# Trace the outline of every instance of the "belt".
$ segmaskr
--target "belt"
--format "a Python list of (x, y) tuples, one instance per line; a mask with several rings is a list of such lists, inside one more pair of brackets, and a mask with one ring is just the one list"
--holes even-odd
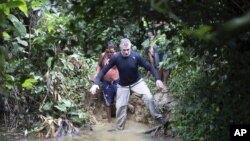
[(129, 88), (130, 94), (131, 96), (133, 92), (132, 91), (132, 87), (133, 87), (143, 81), (143, 78), (140, 79), (136, 82), (131, 85), (125, 86), (117, 85), (121, 87), (125, 87)]
[(143, 81), (143, 78), (140, 79), (134, 83), (130, 85), (126, 85), (126, 86), (119, 85), (120, 87), (124, 87), (131, 88)]

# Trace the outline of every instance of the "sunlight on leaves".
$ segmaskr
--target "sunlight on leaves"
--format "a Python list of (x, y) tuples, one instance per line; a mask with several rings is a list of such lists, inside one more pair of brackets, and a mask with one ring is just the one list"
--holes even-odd
[(6, 39), (10, 39), (11, 37), (7, 32), (3, 32), (3, 37)]
[(28, 9), (26, 4), (26, 0), (21, 0), (22, 4), (17, 7), (24, 13), (27, 18), (28, 16), (28, 12), (27, 14)]
[(33, 78), (28, 78), (30, 79), (26, 79), (24, 82), (23, 84), (22, 82), (22, 87), (27, 89), (31, 89), (33, 85), (37, 82), (37, 80)]

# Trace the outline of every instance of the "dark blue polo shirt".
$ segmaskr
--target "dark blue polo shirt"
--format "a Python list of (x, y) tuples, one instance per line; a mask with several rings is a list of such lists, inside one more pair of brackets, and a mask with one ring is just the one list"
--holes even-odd
[(131, 54), (127, 57), (122, 56), (121, 52), (119, 52), (112, 56), (112, 57), (109, 62), (109, 64), (105, 65), (102, 69), (98, 74), (95, 80), (95, 84), (99, 84), (101, 79), (106, 74), (109, 69), (116, 65), (118, 69), (119, 73), (119, 85), (124, 86), (132, 85), (133, 83), (137, 82), (141, 77), (138, 68), (139, 66), (144, 67), (144, 68), (152, 73), (156, 80), (160, 80), (160, 78), (158, 74), (156, 69), (153, 67), (146, 61), (137, 53), (133, 51), (131, 51)]

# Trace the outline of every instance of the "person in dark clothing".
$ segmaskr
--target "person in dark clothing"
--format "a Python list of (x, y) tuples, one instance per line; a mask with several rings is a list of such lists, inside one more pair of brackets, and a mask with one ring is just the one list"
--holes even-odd
[(167, 122), (165, 117), (160, 113), (158, 108), (155, 103), (155, 101), (149, 89), (139, 72), (139, 66), (143, 67), (147, 70), (150, 71), (155, 78), (157, 87), (163, 89), (164, 85), (160, 79), (156, 69), (153, 67), (146, 61), (137, 53), (131, 50), (131, 43), (129, 39), (125, 38), (121, 39), (120, 46), (121, 51), (112, 56), (108, 65), (104, 66), (102, 70), (98, 74), (90, 90), (91, 94), (95, 94), (97, 89), (99, 89), (98, 85), (103, 77), (111, 67), (116, 66), (119, 72), (119, 80), (117, 89), (116, 110), (116, 116), (117, 124), (115, 129), (111, 129), (110, 131), (122, 130), (125, 128), (125, 124), (127, 116), (127, 110), (129, 98), (131, 92), (135, 92), (137, 96), (141, 96), (146, 106), (149, 109), (151, 116), (162, 124), (164, 124)]

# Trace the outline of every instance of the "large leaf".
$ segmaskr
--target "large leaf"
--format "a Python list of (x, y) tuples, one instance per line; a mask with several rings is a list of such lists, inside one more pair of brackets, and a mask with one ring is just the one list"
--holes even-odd
[(28, 12), (27, 14), (28, 9), (26, 4), (26, 0), (20, 0), (22, 4), (21, 3), (18, 7), (28, 18)]
[(73, 105), (73, 104), (70, 100), (62, 99), (62, 101), (61, 101), (63, 104), (64, 105), (67, 107), (72, 107)]
[(18, 37), (16, 38), (18, 43), (24, 46), (28, 46), (28, 42), (24, 40), (22, 40)]
[(55, 107), (59, 110), (63, 112), (66, 112), (67, 110), (65, 105), (61, 104), (53, 106)]
[(16, 29), (18, 35), (22, 37), (24, 37), (27, 33), (25, 26), (13, 15), (11, 13), (8, 17), (9, 19), (13, 24)]
[(51, 102), (46, 102), (43, 108), (45, 111), (48, 111), (52, 109), (53, 103)]
[(11, 8), (15, 8), (18, 7), (27, 17), (28, 15), (27, 13), (28, 9), (26, 4), (26, 0), (15, 0), (10, 1), (0, 4), (0, 9), (2, 9), (6, 15), (9, 15), (10, 14), (10, 10)]

